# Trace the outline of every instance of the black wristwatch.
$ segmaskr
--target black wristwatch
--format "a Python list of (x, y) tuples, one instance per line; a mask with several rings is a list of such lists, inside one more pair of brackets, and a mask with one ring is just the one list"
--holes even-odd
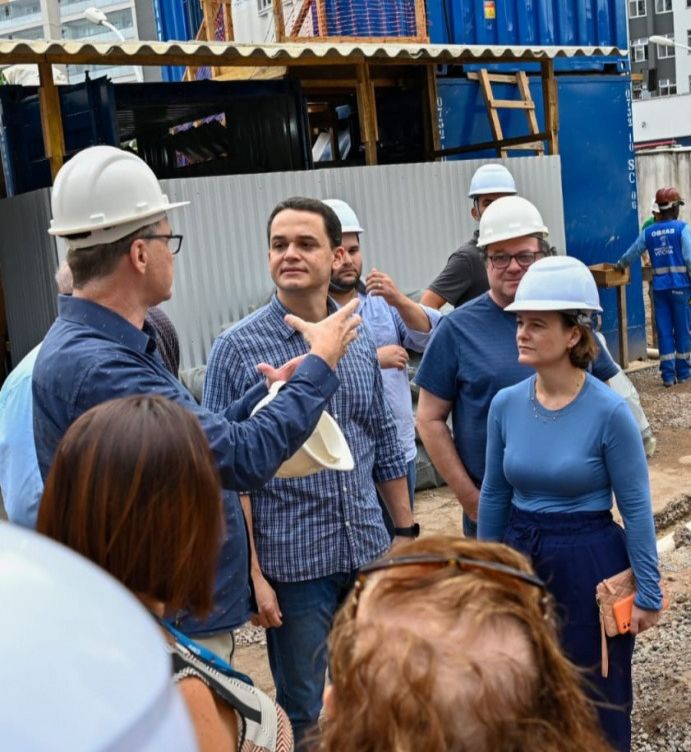
[(394, 528), (394, 535), (397, 537), (417, 538), (420, 534), (420, 526), (418, 523), (414, 523), (414, 524), (408, 527)]

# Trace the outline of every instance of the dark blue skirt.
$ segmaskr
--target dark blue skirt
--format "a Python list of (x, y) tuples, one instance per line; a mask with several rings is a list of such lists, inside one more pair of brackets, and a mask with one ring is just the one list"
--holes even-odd
[(601, 580), (630, 567), (623, 529), (614, 522), (610, 512), (550, 513), (534, 513), (522, 511), (513, 506), (504, 540), (506, 544), (528, 556), (538, 574), (546, 583), (556, 602), (562, 646), (573, 663), (585, 670), (588, 691), (597, 708), (601, 725), (611, 745), (621, 752), (629, 752), (631, 744), (631, 726), (632, 692), (631, 663), (634, 646), (634, 636), (622, 635), (608, 639), (609, 659), (609, 675), (606, 679), (601, 676), (601, 640), (598, 610), (595, 598), (596, 586)]

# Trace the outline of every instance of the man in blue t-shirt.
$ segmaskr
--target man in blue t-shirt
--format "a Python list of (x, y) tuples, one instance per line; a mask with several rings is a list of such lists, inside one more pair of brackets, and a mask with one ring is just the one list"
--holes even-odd
[[(489, 291), (444, 317), (427, 348), (416, 377), (420, 390), (417, 415), (417, 428), (430, 458), (463, 507), (463, 528), (465, 536), (475, 536), (479, 492), (485, 471), (486, 425), (490, 403), (499, 390), (517, 383), (534, 373), (531, 368), (518, 363), (515, 316), (504, 310), (514, 299), (518, 284), (532, 263), (553, 252), (546, 240), (548, 230), (535, 206), (517, 195), (497, 199), (481, 217), (478, 245), (486, 257)], [(593, 366), (593, 374), (604, 381), (613, 377), (618, 369), (609, 355), (601, 349)], [(453, 434), (445, 421), (452, 414)]]
[(617, 265), (622, 268), (629, 265), (645, 251), (649, 253), (653, 274), (653, 294), (655, 305), (655, 325), (657, 330), (660, 359), (660, 370), (664, 387), (687, 381), (691, 375), (690, 356), (691, 344), (688, 319), (688, 302), (691, 289), (691, 233), (686, 223), (679, 220), (679, 207), (685, 203), (675, 187), (664, 187), (657, 191), (655, 199), (655, 222), (645, 227), (634, 242), (619, 260)]

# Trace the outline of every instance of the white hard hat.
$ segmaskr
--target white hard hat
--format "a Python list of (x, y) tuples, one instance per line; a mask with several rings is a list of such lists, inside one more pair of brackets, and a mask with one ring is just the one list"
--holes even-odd
[(470, 183), (468, 196), (472, 198), (482, 195), (491, 194), (513, 194), (517, 193), (513, 177), (507, 168), (500, 164), (492, 163), (483, 165), (477, 169), (472, 178)]
[(596, 283), (588, 267), (576, 258), (567, 256), (553, 256), (540, 259), (530, 266), (519, 283), (513, 303), (506, 307), (505, 311), (568, 311), (601, 312), (601, 308)]
[(47, 538), (5, 522), (0, 522), (0, 602), (5, 603), (0, 626), (0, 722), (2, 749), (29, 752), (132, 752), (180, 752), (197, 749), (194, 731), (183, 701), (172, 680), (171, 666), (163, 636), (150, 614), (119, 582), (81, 556)]
[(477, 245), (484, 247), (494, 243), (516, 238), (534, 235), (538, 235), (545, 238), (549, 233), (537, 208), (525, 198), (517, 196), (506, 196), (496, 200), (485, 210), (480, 219)]
[(151, 168), (136, 155), (111, 146), (93, 146), (79, 152), (60, 169), (55, 179), (51, 200), (53, 218), (48, 232), (53, 235), (64, 236), (87, 234), (86, 237), (71, 239), (67, 242), (73, 248), (83, 248), (105, 243), (112, 243), (146, 225), (160, 221), (169, 210), (187, 205), (189, 201), (170, 203)]
[[(321, 416), (314, 431), (298, 451), (279, 467), (275, 476), (281, 478), (292, 478), (308, 476), (325, 469), (332, 470), (351, 471), (354, 467), (354, 460), (346, 440), (338, 424), (325, 410)], [(285, 382), (278, 381), (273, 383), (267, 396), (258, 402), (252, 411), (252, 416), (274, 398)]]
[(342, 229), (342, 233), (362, 233), (365, 231), (361, 226), (358, 218), (351, 206), (341, 199), (327, 199), (322, 202), (329, 206), (337, 215), (341, 224)]

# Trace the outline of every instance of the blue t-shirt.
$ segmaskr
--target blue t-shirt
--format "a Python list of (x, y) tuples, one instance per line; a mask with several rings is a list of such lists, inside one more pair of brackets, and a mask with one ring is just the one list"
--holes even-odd
[(613, 491), (625, 525), (627, 548), (637, 583), (637, 606), (657, 610), (661, 605), (656, 544), (647, 464), (639, 430), (625, 401), (607, 386), (588, 375), (581, 391), (569, 404), (559, 410), (547, 410), (535, 398), (535, 376), (498, 393), (492, 403), (488, 416), (487, 465), (479, 503), (478, 538), (502, 541), (512, 504), (525, 512), (566, 513), (611, 510)]
[[(533, 367), (519, 364), (516, 340), (516, 316), (499, 307), (486, 292), (443, 318), (427, 348), (415, 380), (418, 385), (441, 399), (453, 402), (452, 421), (456, 450), (468, 474), (479, 488), (485, 471), (485, 453), (487, 430), (487, 419), (490, 403), (499, 390), (518, 383), (534, 373)], [(591, 370), (598, 379), (605, 381), (618, 374), (618, 368), (607, 352), (600, 350)]]

